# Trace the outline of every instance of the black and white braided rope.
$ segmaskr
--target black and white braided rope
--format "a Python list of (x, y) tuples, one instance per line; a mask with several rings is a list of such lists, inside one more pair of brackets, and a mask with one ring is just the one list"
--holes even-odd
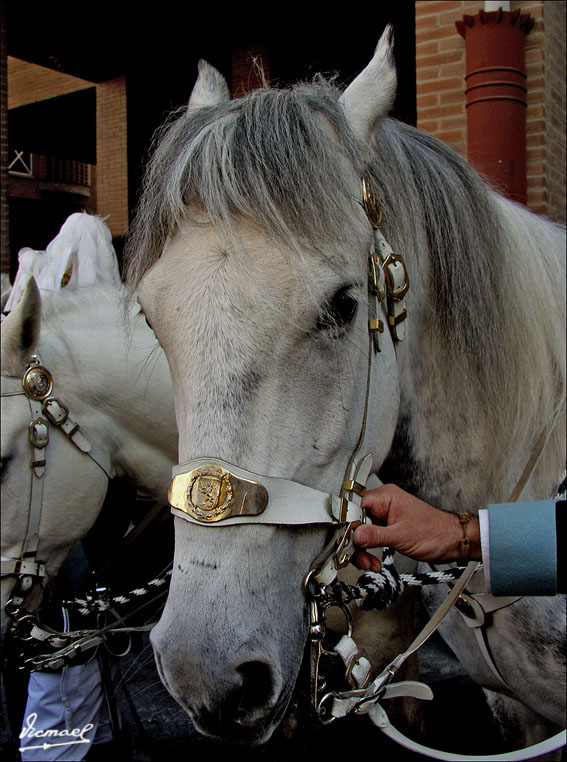
[[(334, 592), (345, 604), (355, 600), (358, 607), (364, 610), (381, 610), (389, 607), (396, 602), (406, 586), (418, 586), (453, 582), (461, 576), (464, 567), (415, 574), (399, 573), (394, 564), (394, 550), (385, 547), (382, 559), (382, 570), (378, 572), (365, 572), (359, 577), (356, 585), (350, 585), (340, 582), (336, 583)], [(103, 597), (87, 597), (64, 601), (63, 605), (78, 615), (87, 616), (93, 613), (103, 613), (115, 607), (141, 602), (144, 598), (169, 585), (172, 570), (168, 569), (164, 574), (149, 581), (145, 586), (134, 589), (122, 595)]]
[(139, 604), (145, 598), (153, 595), (162, 588), (166, 589), (169, 584), (172, 571), (171, 567), (162, 574), (146, 583), (143, 587), (136, 588), (123, 595), (112, 596), (76, 598), (76, 599), (63, 601), (62, 605), (66, 608), (71, 610), (76, 614), (83, 616), (87, 616), (94, 613), (103, 613), (112, 609), (113, 607), (127, 605), (131, 603)]
[(355, 601), (357, 606), (364, 610), (381, 610), (389, 607), (396, 602), (406, 586), (419, 586), (453, 582), (461, 576), (466, 567), (458, 567), (441, 571), (434, 571), (416, 574), (398, 573), (394, 564), (394, 550), (390, 548), (384, 548), (382, 560), (382, 570), (378, 572), (365, 572), (359, 578), (356, 585), (352, 586), (339, 582), (335, 591), (344, 603)]

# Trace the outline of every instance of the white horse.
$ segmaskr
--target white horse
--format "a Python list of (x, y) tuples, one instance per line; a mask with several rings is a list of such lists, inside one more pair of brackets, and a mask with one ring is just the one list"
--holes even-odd
[[(129, 246), (129, 282), (167, 356), (172, 375), (178, 429), (181, 490), (176, 501), (174, 568), (168, 601), (152, 639), (163, 682), (202, 732), (259, 744), (269, 738), (286, 710), (297, 677), (309, 626), (303, 581), (325, 541), (325, 527), (309, 517), (310, 506), (288, 498), (310, 488), (314, 500), (345, 493), (344, 476), (355, 459), (359, 438), (372, 456), (372, 469), (446, 510), (473, 511), (490, 502), (506, 500), (542, 431), (548, 442), (523, 494), (527, 498), (552, 496), (563, 468), (565, 433), (557, 422), (565, 401), (564, 290), (564, 230), (497, 195), (445, 144), (386, 117), (395, 96), (396, 76), (386, 34), (367, 69), (341, 94), (322, 82), (285, 91), (265, 89), (231, 102), (222, 76), (203, 62), (188, 108), (160, 135)], [(557, 645), (565, 625), (561, 598), (525, 599), (495, 616), (491, 644), (504, 676), (523, 705), (557, 723), (562, 722), (564, 662)], [(382, 232), (395, 251), (404, 255), (411, 283), (407, 299), (406, 339), (394, 348), (389, 331), (382, 332), (380, 354), (368, 353), (368, 318), (380, 329), (366, 285), (373, 232), (361, 204), (361, 176), (369, 176), (383, 211)], [(278, 512), (274, 525), (247, 514), (270, 509), (256, 499), (252, 510), (242, 502), (245, 521), (231, 515), (234, 491), (251, 482), (265, 486)], [(481, 661), (468, 658), (451, 624), (446, 635), (476, 679), (486, 679)], [(397, 301), (381, 319), (399, 324), (401, 311)], [(537, 634), (524, 623), (543, 611), (545, 619)]]
[[(3, 560), (19, 559), (29, 526), (32, 482), (41, 480), (39, 539), (36, 558), (45, 566), (48, 578), (53, 579), (75, 540), (83, 538), (96, 520), (104, 501), (109, 478), (126, 478), (163, 504), (167, 503), (166, 487), (176, 447), (176, 434), (170, 377), (163, 353), (140, 315), (130, 315), (128, 332), (123, 325), (123, 288), (110, 284), (94, 286), (74, 292), (65, 290), (41, 296), (32, 278), (19, 302), (4, 320), (1, 329), (2, 405), (1, 451), (2, 465), (2, 554)], [(92, 447), (98, 462), (85, 455), (56, 425), (49, 424), (49, 441), (39, 456), (47, 462), (42, 476), (32, 475), (29, 429), (33, 417), (28, 397), (23, 393), (22, 378), (33, 354), (38, 354), (43, 365), (53, 376), (53, 396), (69, 409), (69, 418), (80, 425), (79, 433)], [(14, 576), (2, 576), (2, 633), (6, 626), (4, 607), (14, 585)], [(37, 584), (25, 604), (32, 610), (42, 591)]]

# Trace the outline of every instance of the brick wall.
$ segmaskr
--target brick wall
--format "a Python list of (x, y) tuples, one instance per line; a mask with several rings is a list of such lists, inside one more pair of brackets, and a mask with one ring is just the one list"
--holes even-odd
[(8, 80), (9, 84), (8, 107), (14, 108), (92, 87), (93, 83), (73, 76), (8, 56)]
[(104, 217), (108, 215), (106, 222), (111, 231), (113, 237), (124, 237), (128, 230), (128, 187), (126, 77), (119, 77), (97, 85), (97, 154), (96, 177), (96, 208), (99, 215)]
[(465, 43), (455, 30), (455, 22), (461, 19), (464, 13), (475, 14), (483, 5), (483, 1), (471, 2), (444, 0), (433, 2), (426, 0), (416, 0), (416, 86), (418, 127), (446, 141), (462, 154), (466, 156), (466, 118), (464, 88), (465, 64)]
[(8, 111), (7, 64), (5, 11), (4, 4), (0, 2), (0, 272), (8, 274), (10, 270), (9, 227), (8, 184)]
[[(106, 222), (114, 238), (124, 237), (128, 230), (128, 186), (126, 81), (124, 76), (96, 85), (96, 120), (97, 166), (93, 176), (97, 180), (93, 185), (91, 198), (85, 201), (85, 210), (108, 218)], [(14, 108), (92, 87), (94, 83), (8, 56), (8, 108)]]
[[(528, 86), (526, 119), (527, 135), (527, 203), (530, 208), (558, 219), (565, 219), (565, 69), (565, 2), (560, 0), (553, 2), (538, 0), (523, 2), (511, 0), (511, 10), (521, 9), (521, 13), (530, 13), (535, 23), (526, 38), (526, 69)], [(465, 15), (476, 15), (484, 6), (483, 0), (416, 0), (416, 65), (418, 126), (451, 144), (457, 151), (466, 156), (467, 134), (465, 99), (465, 41), (456, 31), (454, 23)], [(562, 156), (561, 167), (553, 156)]]

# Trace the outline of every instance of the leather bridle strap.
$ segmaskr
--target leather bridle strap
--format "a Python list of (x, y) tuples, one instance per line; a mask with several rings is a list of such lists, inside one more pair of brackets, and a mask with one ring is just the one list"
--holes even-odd
[(93, 446), (80, 430), (79, 424), (70, 417), (68, 408), (58, 399), (52, 396), (53, 382), (51, 374), (42, 364), (38, 354), (34, 354), (31, 359), (22, 378), (2, 375), (2, 397), (26, 396), (30, 404), (31, 418), (29, 433), (32, 455), (30, 462), (31, 472), (31, 486), (27, 528), (19, 557), (1, 556), (1, 576), (18, 576), (27, 588), (29, 581), (22, 581), (22, 577), (38, 577), (43, 579), (47, 577), (44, 564), (36, 559), (40, 538), (39, 532), (42, 512), (44, 477), (46, 466), (46, 452), (49, 439), (49, 422), (56, 427), (82, 452), (90, 457), (110, 480), (111, 476), (111, 465), (109, 459), (97, 448)]
[[(308, 487), (287, 479), (259, 475), (215, 458), (200, 458), (174, 467), (172, 471), (173, 476), (168, 495), (173, 514), (194, 523), (210, 525), (217, 522), (219, 526), (250, 524), (299, 525), (312, 524), (329, 524), (360, 520), (363, 512), (357, 504), (339, 497)], [(209, 490), (216, 490), (220, 493), (213, 498)], [(223, 479), (227, 486), (223, 488)]]

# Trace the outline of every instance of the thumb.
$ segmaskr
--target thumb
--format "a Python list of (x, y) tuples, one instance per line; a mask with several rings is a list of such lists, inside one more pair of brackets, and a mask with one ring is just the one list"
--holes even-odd
[(387, 527), (369, 524), (357, 527), (353, 535), (353, 540), (355, 545), (361, 547), (383, 547), (388, 545), (389, 528)]

